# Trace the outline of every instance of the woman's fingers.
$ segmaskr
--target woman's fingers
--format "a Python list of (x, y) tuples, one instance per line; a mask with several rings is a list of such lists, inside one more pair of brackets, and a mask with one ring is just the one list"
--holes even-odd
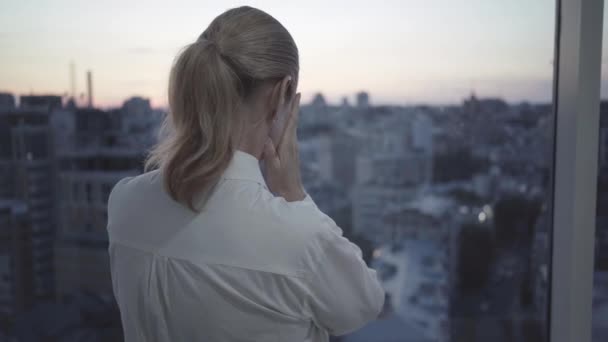
[(291, 113), (291, 117), (290, 117), (293, 128), (295, 131), (297, 128), (297, 124), (299, 119), (299, 115), (300, 103), (301, 93), (297, 93), (293, 100), (292, 106), (290, 111)]
[(265, 145), (264, 144), (263, 158), (267, 165), (268, 166), (277, 169), (280, 165), (280, 159), (274, 146), (272, 139), (267, 139)]
[(299, 159), (299, 152), (297, 144), (297, 128), (299, 114), (300, 94), (296, 94), (285, 109), (289, 113), (285, 113), (285, 122), (280, 142), (275, 145), (269, 138), (264, 147), (265, 173), (266, 180), (270, 191), (277, 196), (280, 196), (289, 202), (301, 200), (305, 198), (305, 193), (301, 181)]
[(287, 110), (288, 111), (286, 121), (283, 128), (283, 131), (278, 142), (276, 146), (277, 150), (282, 151), (282, 146), (286, 144), (289, 139), (290, 131), (293, 118), (294, 114), (294, 106), (299, 106), (299, 92), (292, 99)]
[(284, 136), (280, 146), (279, 147), (279, 151), (283, 151), (285, 147), (286, 148), (293, 148), (293, 145), (297, 145), (296, 141), (297, 139), (297, 128), (299, 116), (299, 107), (301, 95), (300, 93), (295, 95), (291, 105), (289, 118), (285, 128)]

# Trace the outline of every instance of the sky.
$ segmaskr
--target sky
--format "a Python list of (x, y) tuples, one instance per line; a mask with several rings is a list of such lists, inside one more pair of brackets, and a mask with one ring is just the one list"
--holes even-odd
[(248, 2), (188, 0), (176, 1), (137, 1), (13, 0), (0, 3), (0, 90), (20, 94), (67, 94), (70, 89), (69, 63), (75, 63), (77, 94), (86, 92), (85, 72), (90, 69), (93, 74), (95, 104), (102, 107), (118, 106), (128, 97), (137, 95), (150, 98), (154, 106), (165, 106), (168, 74), (174, 57), (183, 46), (196, 40), (215, 16), (227, 9), (245, 4), (265, 10), (279, 20), (292, 33), (300, 52), (300, 90), (306, 103), (316, 92), (322, 92), (329, 102), (338, 102), (346, 95), (352, 103), (356, 91), (369, 91), (372, 104), (458, 104), (473, 91), (479, 96), (501, 97), (509, 101), (549, 102), (551, 95), (555, 0), (462, 0), (310, 1), (252, 1)]

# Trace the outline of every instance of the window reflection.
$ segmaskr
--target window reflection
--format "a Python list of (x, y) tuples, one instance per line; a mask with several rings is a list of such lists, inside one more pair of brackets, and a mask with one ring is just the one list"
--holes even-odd
[(595, 265), (593, 303), (593, 342), (600, 341), (606, 336), (608, 336), (608, 103), (604, 99), (600, 104), (600, 120), (598, 174), (597, 207), (596, 226)]

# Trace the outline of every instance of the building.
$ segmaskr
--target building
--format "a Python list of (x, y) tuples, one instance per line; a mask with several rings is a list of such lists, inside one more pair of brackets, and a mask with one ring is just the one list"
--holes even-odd
[(550, 281), (550, 254), (547, 252), (550, 250), (551, 242), (550, 240), (551, 236), (550, 232), (551, 228), (551, 214), (547, 207), (544, 207), (535, 225), (530, 259), (531, 283), (533, 303), (533, 312), (537, 319), (545, 325), (548, 323), (545, 321), (547, 310), (549, 306), (549, 296), (548, 292)]
[(0, 199), (0, 246), (0, 331), (7, 331), (18, 315), (30, 309), (33, 303), (34, 296), (34, 280), (36, 276), (34, 267), (32, 234), (29, 214), (26, 203), (18, 200)]
[(390, 213), (385, 216), (384, 223), (391, 231), (390, 243), (378, 250), (377, 255), (380, 259), (395, 265), (397, 275), (385, 281), (385, 285), (392, 301), (392, 306), (403, 319), (412, 322), (425, 332), (425, 336), (432, 341), (448, 341), (449, 329), (450, 297), (454, 283), (458, 246), (453, 244), (457, 239), (460, 218), (456, 209), (456, 202), (449, 198), (428, 193), (422, 195), (410, 201), (393, 207)]
[(362, 155), (357, 160), (357, 178), (359, 184), (374, 184), (380, 186), (413, 186), (427, 184), (430, 182), (432, 159), (426, 154), (415, 151), (398, 155), (389, 155), (385, 154), (371, 155)]
[(61, 96), (51, 95), (24, 95), (20, 97), (20, 102), (19, 106), (23, 109), (36, 110), (40, 110), (49, 113), (54, 110), (62, 108), (62, 100)]
[(389, 242), (392, 236), (392, 230), (384, 222), (384, 217), (391, 212), (386, 206), (393, 203), (402, 203), (409, 202), (417, 196), (419, 190), (414, 187), (405, 188), (405, 187), (380, 186), (371, 184), (369, 185), (358, 185), (354, 187), (352, 194), (352, 217), (353, 231), (379, 244)]
[(113, 127), (118, 128), (119, 133), (115, 135), (120, 145), (128, 145), (137, 149), (145, 149), (150, 147), (156, 142), (161, 124), (165, 114), (163, 111), (151, 109), (149, 98), (133, 97), (124, 102), (123, 106), (118, 110), (112, 112), (113, 120)]
[(60, 109), (52, 112), (49, 123), (54, 133), (53, 136), (53, 145), (55, 149), (55, 154), (60, 154), (65, 151), (73, 149), (76, 144), (75, 129), (76, 120), (75, 119), (75, 110), (67, 109)]
[(332, 178), (337, 185), (349, 191), (356, 182), (356, 161), (363, 143), (360, 133), (356, 130), (352, 129), (341, 129), (334, 131), (331, 137), (331, 148), (332, 164), (331, 168), (333, 173)]
[(111, 294), (111, 286), (108, 253), (107, 223), (107, 202), (112, 188), (120, 179), (142, 173), (143, 151), (122, 147), (104, 147), (75, 149), (58, 156), (59, 166), (57, 182), (58, 198), (58, 216), (59, 228), (55, 248), (57, 271), (56, 284), (58, 297), (64, 297), (74, 293), (85, 291), (100, 294)]
[(406, 239), (417, 240), (432, 240), (443, 243), (447, 245), (450, 234), (454, 229), (456, 203), (452, 199), (430, 194), (425, 194), (410, 201), (399, 204), (393, 204), (387, 212), (383, 222), (391, 233), (391, 240), (395, 243)]
[(310, 104), (301, 106), (300, 108), (299, 123), (299, 130), (305, 131), (309, 129), (314, 130), (319, 126), (332, 126), (334, 123), (336, 108), (334, 107), (330, 107), (326, 102), (324, 96), (320, 93), (316, 93)]
[(52, 132), (49, 125), (49, 107), (41, 105), (33, 109), (18, 109), (0, 114), (0, 167), (0, 196), (5, 198), (22, 201), (28, 208), (28, 214), (31, 227), (31, 237), (33, 260), (33, 300), (40, 300), (51, 297), (54, 293), (53, 252), (52, 246), (55, 232), (54, 190), (55, 160), (52, 138)]
[(306, 186), (306, 191), (314, 200), (316, 204), (322, 212), (326, 214), (344, 231), (345, 235), (351, 233), (352, 229), (352, 224), (351, 203), (348, 197), (348, 193), (343, 189), (337, 186), (333, 182), (319, 181)]
[(476, 97), (476, 95), (472, 92), (471, 96), (463, 101), (463, 109), (468, 112), (476, 114), (492, 113), (503, 112), (507, 110), (509, 106), (505, 101), (499, 98), (485, 98), (481, 99)]
[(111, 146), (117, 144), (118, 136), (121, 133), (117, 127), (120, 127), (120, 115), (111, 115), (113, 113), (93, 108), (79, 108), (74, 114), (74, 142), (70, 146), (81, 148), (104, 146)]
[[(331, 149), (331, 138), (329, 134), (323, 133), (302, 141), (299, 144), (300, 156), (302, 168), (314, 169), (314, 173), (303, 179), (304, 184), (309, 184), (318, 179), (329, 181), (333, 181), (334, 174), (332, 169), (333, 165)], [(302, 173), (304, 177), (307, 173)]]
[(434, 150), (433, 145), (433, 124), (431, 118), (426, 114), (422, 113), (418, 113), (412, 121), (412, 145), (414, 149), (420, 150), (428, 154), (432, 154)]
[(608, 271), (595, 271), (594, 275), (593, 290), (593, 307), (592, 324), (593, 342), (602, 342), (608, 334), (608, 320), (605, 319), (608, 317)]
[(365, 109), (369, 108), (370, 104), (369, 95), (367, 92), (360, 92), (356, 94), (356, 98), (357, 108), (360, 109)]
[[(391, 229), (384, 221), (385, 215), (389, 214), (394, 206), (398, 206), (409, 202), (415, 198), (430, 185), (432, 174), (432, 148), (429, 135), (433, 128), (429, 127), (418, 138), (414, 139), (414, 123), (417, 117), (409, 113), (395, 109), (386, 109), (386, 115), (379, 117), (372, 127), (365, 127), (365, 135), (361, 135), (360, 144), (361, 148), (355, 160), (356, 183), (353, 188), (352, 198), (353, 202), (353, 228), (356, 233), (360, 233), (373, 241), (384, 243), (393, 236)], [(430, 122), (425, 122), (426, 126), (430, 126)]]
[(327, 107), (327, 103), (323, 95), (324, 94), (318, 93), (316, 94), (315, 94), (311, 102), (311, 106), (314, 106), (312, 107), (323, 109)]
[(350, 104), (348, 98), (349, 97), (342, 97), (341, 104), (341, 109), (348, 110), (350, 108)]
[(130, 115), (139, 116), (147, 115), (151, 110), (150, 100), (145, 98), (139, 97), (131, 97), (124, 102), (122, 108), (124, 111)]
[(15, 109), (15, 100), (14, 96), (10, 93), (0, 93), (0, 111), (4, 111), (11, 110)]

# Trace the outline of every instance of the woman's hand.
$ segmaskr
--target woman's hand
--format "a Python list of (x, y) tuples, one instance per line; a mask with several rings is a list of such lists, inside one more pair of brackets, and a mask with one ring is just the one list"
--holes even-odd
[(276, 195), (283, 197), (287, 202), (303, 200), (306, 196), (302, 186), (300, 172), (299, 151), (297, 141), (297, 128), (299, 112), (299, 106), (301, 94), (297, 93), (293, 98), (289, 112), (289, 118), (277, 147), (274, 146), (272, 139), (268, 138), (264, 147), (263, 158), (265, 166), (265, 172), (266, 182), (271, 192)]

